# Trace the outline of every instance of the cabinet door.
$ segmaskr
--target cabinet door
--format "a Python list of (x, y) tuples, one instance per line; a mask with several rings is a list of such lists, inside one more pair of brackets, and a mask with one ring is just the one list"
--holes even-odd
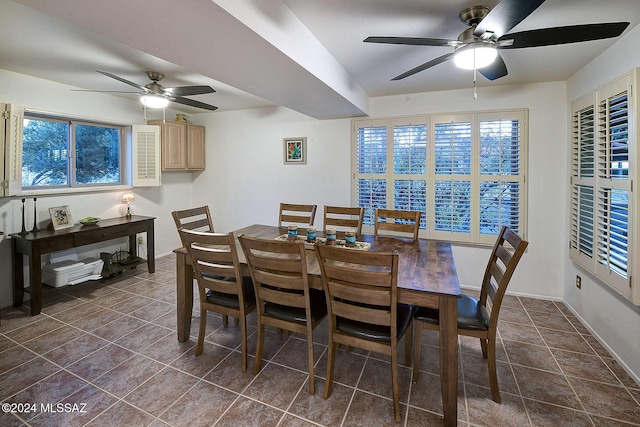
[(162, 143), (162, 164), (163, 170), (184, 170), (187, 166), (187, 143), (186, 126), (183, 124), (171, 122), (165, 122), (163, 126)]
[(187, 125), (187, 168), (195, 170), (205, 170), (205, 129), (203, 126), (191, 125)]

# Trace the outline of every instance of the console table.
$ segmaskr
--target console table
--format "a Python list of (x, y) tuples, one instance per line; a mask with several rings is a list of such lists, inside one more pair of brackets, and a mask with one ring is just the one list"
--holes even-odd
[[(137, 257), (137, 246), (136, 237), (137, 233), (147, 233), (147, 265), (150, 273), (155, 272), (154, 227), (154, 217), (133, 216), (128, 220), (124, 217), (103, 219), (94, 225), (75, 225), (74, 227), (55, 231), (51, 229), (42, 230), (22, 235), (18, 233), (11, 234), (12, 242), (14, 306), (22, 306), (25, 289), (24, 285), (23, 258), (25, 254), (29, 259), (29, 266), (30, 286), (27, 290), (30, 294), (31, 315), (36, 315), (41, 312), (42, 304), (42, 288), (41, 255), (124, 237), (129, 237), (130, 256)], [(129, 264), (124, 268), (128, 268), (145, 261)]]

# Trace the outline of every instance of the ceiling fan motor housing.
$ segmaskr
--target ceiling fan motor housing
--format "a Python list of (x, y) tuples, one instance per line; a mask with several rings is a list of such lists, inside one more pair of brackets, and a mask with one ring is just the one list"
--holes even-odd
[(474, 27), (479, 24), (482, 19), (487, 16), (490, 10), (487, 6), (482, 5), (478, 6), (473, 6), (463, 10), (459, 16), (460, 20), (470, 26)]
[(148, 71), (146, 72), (150, 80), (157, 82), (163, 80), (165, 76), (164, 75), (163, 73), (152, 71)]

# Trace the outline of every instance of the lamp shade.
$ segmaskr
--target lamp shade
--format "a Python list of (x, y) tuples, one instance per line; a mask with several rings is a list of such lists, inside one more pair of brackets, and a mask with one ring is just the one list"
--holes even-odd
[(454, 63), (459, 68), (468, 70), (479, 69), (487, 66), (494, 62), (497, 56), (497, 51), (495, 45), (487, 42), (474, 42), (476, 43), (469, 44), (457, 50), (454, 56)]
[(122, 197), (122, 202), (130, 203), (131, 202), (135, 201), (135, 197), (133, 193), (129, 192), (125, 193), (124, 193)]
[(161, 96), (155, 95), (142, 95), (140, 98), (141, 103), (145, 106), (149, 108), (164, 108), (168, 106), (169, 102), (167, 98)]

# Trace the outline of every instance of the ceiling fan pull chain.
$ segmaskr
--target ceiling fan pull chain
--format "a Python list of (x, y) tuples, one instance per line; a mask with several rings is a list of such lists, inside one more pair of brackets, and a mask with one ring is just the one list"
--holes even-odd
[(473, 90), (474, 88), (473, 99), (476, 100), (477, 100), (477, 90), (476, 85), (477, 75), (477, 71), (475, 67), (474, 66), (473, 75), (474, 73), (473, 84)]

